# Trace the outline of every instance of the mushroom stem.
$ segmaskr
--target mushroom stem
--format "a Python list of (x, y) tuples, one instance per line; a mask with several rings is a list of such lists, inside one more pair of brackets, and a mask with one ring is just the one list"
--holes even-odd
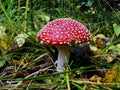
[(64, 71), (65, 70), (66, 62), (66, 58), (69, 51), (70, 50), (64, 47), (57, 47), (58, 51), (58, 58), (55, 63), (57, 66), (57, 71), (60, 72)]

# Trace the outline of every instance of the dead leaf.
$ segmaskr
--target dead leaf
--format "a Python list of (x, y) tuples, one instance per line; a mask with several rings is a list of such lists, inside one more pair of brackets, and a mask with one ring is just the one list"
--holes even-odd
[(116, 83), (120, 82), (120, 72), (119, 68), (120, 66), (118, 65), (114, 65), (114, 67), (110, 70), (109, 70), (105, 73), (105, 77), (104, 78), (103, 77), (101, 81), (105, 83), (111, 83), (118, 82)]
[(93, 42), (94, 41), (97, 48), (102, 49), (110, 42), (110, 40), (107, 36), (106, 38), (103, 34), (98, 34), (93, 38)]
[(13, 59), (12, 61), (14, 64), (24, 66), (26, 63), (25, 64), (24, 60), (15, 60)]
[(100, 82), (101, 81), (101, 77), (97, 75), (93, 75), (90, 79), (89, 77), (89, 81), (94, 82)]
[(22, 34), (18, 34), (14, 39), (14, 41), (19, 45), (17, 46), (22, 47), (25, 42), (25, 39), (28, 38), (28, 35), (24, 33)]
[(96, 46), (90, 45), (91, 54), (94, 56), (98, 53), (99, 50)]
[(96, 39), (99, 38), (104, 38), (106, 37), (102, 34), (97, 34), (97, 35), (93, 37), (93, 41), (96, 42)]
[(101, 49), (105, 47), (104, 41), (103, 43), (102, 38), (97, 37), (96, 40), (96, 46), (100, 49)]
[(2, 46), (4, 50), (8, 49), (8, 46), (6, 42), (2, 40), (1, 41), (1, 46)]
[(115, 59), (111, 56), (106, 56), (107, 63), (109, 63), (113, 61)]
[(116, 74), (115, 81), (116, 83), (120, 83), (120, 64), (117, 64), (116, 69)]

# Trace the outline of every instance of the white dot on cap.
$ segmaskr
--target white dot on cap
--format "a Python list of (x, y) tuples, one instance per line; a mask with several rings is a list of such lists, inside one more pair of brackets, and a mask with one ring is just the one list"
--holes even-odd
[(69, 26), (67, 29), (70, 30)]
[(86, 36), (83, 36), (83, 38), (86, 38)]
[(62, 35), (64, 32), (61, 32)]
[(42, 41), (45, 41), (45, 39), (42, 39)]
[(60, 36), (58, 35), (54, 36), (57, 38)]
[(50, 43), (50, 40), (46, 40), (46, 43)]
[(78, 43), (81, 43), (81, 41), (78, 41)]
[(67, 34), (68, 37), (70, 37), (70, 34)]
[(64, 41), (64, 44), (68, 43)]
[(51, 28), (49, 29), (53, 30), (55, 29)]
[(43, 31), (43, 35), (46, 35), (45, 31), (44, 33)]
[(89, 40), (89, 37), (87, 37), (87, 40)]
[(56, 33), (59, 34), (61, 32), (57, 31)]
[(80, 29), (78, 32), (79, 33), (81, 33)]
[(42, 44), (43, 44), (43, 41), (39, 42)]
[(68, 45), (71, 43), (67, 42)]
[(63, 42), (60, 42), (60, 44), (63, 44)]
[(56, 42), (52, 42), (52, 44), (56, 44)]
[(78, 37), (82, 39), (84, 37), (82, 36)]

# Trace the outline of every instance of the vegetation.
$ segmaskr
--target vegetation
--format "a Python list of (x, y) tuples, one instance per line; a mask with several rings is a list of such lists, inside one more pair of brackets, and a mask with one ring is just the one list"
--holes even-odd
[[(120, 88), (120, 69), (119, 71), (120, 65), (120, 0), (0, 0), (0, 59), (0, 89), (21, 89), (30, 90), (35, 89), (35, 90), (39, 89), (48, 90), (72, 90), (76, 89), (81, 90), (114, 90)], [(39, 30), (46, 24), (52, 20), (59, 18), (66, 18), (66, 17), (75, 19), (87, 26), (91, 33), (90, 45), (83, 47), (79, 46), (74, 48), (69, 54), (67, 58), (69, 62), (67, 63), (66, 72), (56, 72), (55, 61), (57, 56), (57, 52), (56, 48), (42, 45), (40, 42), (36, 41), (36, 35)]]

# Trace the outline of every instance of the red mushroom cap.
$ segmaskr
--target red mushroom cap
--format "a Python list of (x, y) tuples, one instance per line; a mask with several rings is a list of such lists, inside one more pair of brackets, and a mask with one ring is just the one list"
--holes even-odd
[(69, 45), (72, 40), (78, 41), (76, 42), (79, 43), (88, 42), (90, 38), (90, 34), (88, 30), (84, 25), (73, 19), (67, 18), (59, 18), (61, 19), (57, 19), (50, 22), (42, 28), (39, 32), (37, 36), (37, 39), (42, 41), (43, 44), (50, 46), (54, 46), (65, 45)]

